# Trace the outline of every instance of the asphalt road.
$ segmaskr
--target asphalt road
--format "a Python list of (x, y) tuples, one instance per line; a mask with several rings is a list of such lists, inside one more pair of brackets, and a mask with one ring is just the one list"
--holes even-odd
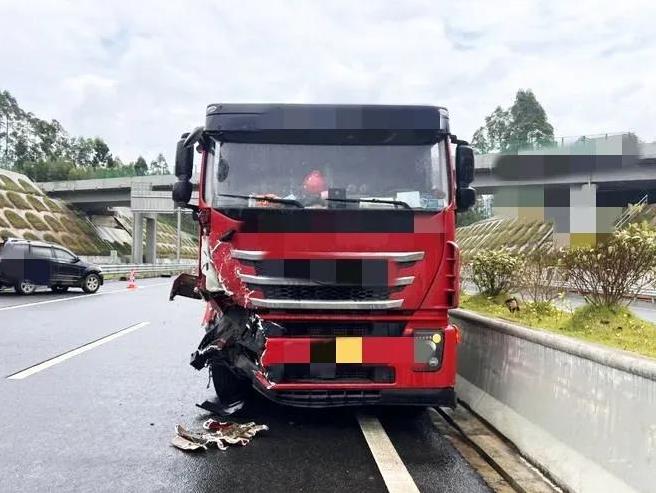
[[(215, 395), (207, 386), (207, 372), (199, 373), (188, 365), (189, 355), (200, 339), (201, 302), (185, 299), (167, 300), (171, 279), (140, 280), (138, 290), (128, 291), (124, 282), (109, 282), (95, 295), (38, 293), (29, 297), (19, 297), (10, 292), (0, 292), (0, 396), (0, 491), (251, 491), (342, 491), (383, 492), (396, 471), (387, 470), (386, 459), (365, 437), (354, 410), (302, 410), (280, 407), (261, 398), (253, 399), (239, 420), (268, 424), (271, 430), (258, 435), (248, 446), (188, 454), (169, 446), (176, 423), (198, 428), (209, 415), (194, 405)], [(427, 413), (410, 418), (399, 413), (375, 409), (360, 412), (360, 417), (380, 423), (402, 462), (393, 467), (407, 470), (406, 479), (423, 492), (467, 492), (490, 491), (480, 477), (433, 425)], [(379, 461), (387, 471), (385, 479), (378, 468)]]

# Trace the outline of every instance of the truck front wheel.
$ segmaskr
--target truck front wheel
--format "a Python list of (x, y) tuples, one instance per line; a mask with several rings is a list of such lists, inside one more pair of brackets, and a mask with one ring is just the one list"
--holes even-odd
[(238, 377), (224, 364), (212, 363), (210, 368), (213, 384), (217, 395), (222, 403), (229, 404), (240, 399), (244, 393), (247, 384), (245, 380)]

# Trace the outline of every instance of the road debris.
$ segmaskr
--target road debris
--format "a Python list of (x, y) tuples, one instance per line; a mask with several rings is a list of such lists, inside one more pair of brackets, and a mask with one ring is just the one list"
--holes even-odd
[(269, 428), (265, 425), (258, 425), (254, 422), (250, 422), (242, 424), (231, 422), (223, 422), (213, 419), (209, 419), (203, 423), (203, 431), (190, 431), (179, 425), (175, 426), (176, 435), (171, 442), (173, 446), (181, 450), (186, 451), (207, 450), (209, 447), (214, 446), (221, 450), (226, 450), (229, 445), (239, 445), (243, 446), (247, 445), (256, 434), (261, 431), (267, 431)]
[(211, 401), (207, 400), (200, 404), (196, 404), (196, 406), (218, 416), (225, 417), (229, 416), (242, 409), (244, 405), (244, 400), (239, 400), (227, 405), (221, 404), (219, 399), (219, 404)]

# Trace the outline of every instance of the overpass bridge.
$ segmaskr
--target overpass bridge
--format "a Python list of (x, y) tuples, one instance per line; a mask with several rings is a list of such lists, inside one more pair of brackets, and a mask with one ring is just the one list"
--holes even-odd
[[(183, 210), (175, 208), (171, 196), (171, 191), (177, 179), (172, 175), (152, 175), (146, 176), (47, 182), (37, 183), (48, 196), (63, 200), (88, 214), (106, 214), (111, 207), (129, 207), (133, 214), (132, 247), (132, 259), (134, 263), (155, 263), (156, 256), (157, 214), (178, 214), (177, 235), (180, 239), (180, 216)], [(193, 191), (191, 204), (198, 204), (198, 193)], [(144, 233), (144, 223), (145, 222), (146, 243), (145, 252), (141, 239)], [(192, 181), (197, 190), (197, 176)]]
[(613, 231), (626, 206), (631, 203), (656, 203), (656, 143), (640, 143), (634, 135), (627, 133), (589, 137), (580, 137), (574, 142), (536, 150), (524, 150), (514, 154), (486, 154), (476, 156), (474, 186), (479, 194), (494, 194), (494, 215), (514, 219), (548, 221), (554, 223), (554, 237), (558, 245), (595, 243), (599, 234), (604, 235)]
[[(37, 183), (41, 189), (51, 197), (58, 198), (72, 204), (88, 213), (103, 213), (110, 207), (132, 207), (132, 191), (137, 189), (142, 196), (147, 189), (156, 192), (168, 191), (168, 203), (161, 202), (149, 204), (161, 208), (163, 213), (167, 210), (173, 211), (173, 204), (170, 198), (170, 193), (176, 180), (174, 175), (151, 175), (143, 176), (62, 181), (44, 182)], [(191, 179), (197, 189), (197, 176)]]
[(473, 185), (480, 194), (493, 194), (505, 188), (532, 187), (569, 187), (586, 184), (595, 184), (600, 193), (611, 190), (616, 197), (623, 196), (622, 191), (642, 191), (642, 196), (647, 189), (656, 190), (656, 143), (638, 143), (631, 134), (607, 134), (602, 136), (581, 137), (575, 142), (567, 144), (563, 142), (556, 146), (537, 150), (523, 150), (513, 154), (492, 153), (477, 155), (475, 162), (475, 178)]

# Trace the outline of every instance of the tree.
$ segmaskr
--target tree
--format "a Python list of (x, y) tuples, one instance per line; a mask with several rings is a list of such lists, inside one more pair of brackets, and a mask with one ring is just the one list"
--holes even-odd
[[(101, 138), (70, 137), (57, 120), (45, 121), (22, 109), (14, 97), (8, 91), (0, 91), (0, 166), (16, 170), (37, 181), (62, 180), (142, 175), (148, 174), (148, 165), (142, 157), (135, 163), (124, 165), (118, 156), (113, 156), (107, 143)], [(154, 162), (158, 174), (168, 174), (168, 164), (161, 153)]]
[(139, 156), (134, 165), (133, 164), (137, 176), (143, 176), (147, 174), (148, 170), (148, 166), (145, 160), (142, 156)]
[(149, 173), (152, 175), (163, 175), (170, 174), (167, 161), (166, 160), (162, 153), (160, 153), (155, 160), (151, 161), (150, 165), (150, 169)]
[(540, 104), (531, 90), (521, 90), (517, 91), (513, 105), (505, 111), (499, 105), (490, 115), (485, 118), (485, 124), (474, 133), (471, 144), (481, 153), (496, 152), (515, 152), (520, 149), (529, 148), (539, 148), (551, 145), (554, 139), (554, 133), (553, 126), (549, 123), (545, 110)]
[(107, 144), (100, 138), (96, 137), (91, 141), (91, 145), (93, 153), (91, 160), (91, 166), (96, 167), (108, 166), (108, 163), (111, 158), (110, 150)]

